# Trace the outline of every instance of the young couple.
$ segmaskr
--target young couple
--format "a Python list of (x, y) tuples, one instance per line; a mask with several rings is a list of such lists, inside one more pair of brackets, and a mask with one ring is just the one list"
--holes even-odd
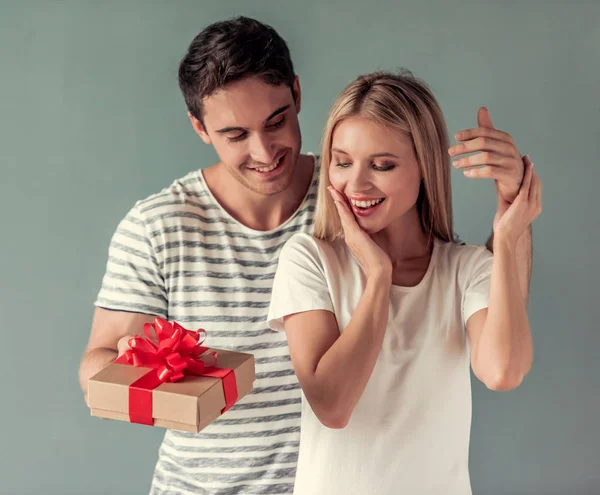
[[(302, 153), (298, 118), (302, 93), (285, 42), (272, 28), (246, 17), (207, 26), (193, 41), (180, 65), (179, 80), (194, 130), (219, 154), (219, 164), (192, 172), (159, 193), (136, 203), (117, 228), (110, 246), (107, 268), (98, 298), (89, 342), (80, 367), (81, 384), (126, 349), (128, 339), (156, 316), (180, 322), (184, 327), (207, 329), (209, 346), (254, 353), (258, 374), (253, 392), (198, 435), (167, 430), (159, 455), (150, 493), (381, 494), (469, 494), (468, 451), (471, 414), (470, 370), (493, 391), (516, 388), (532, 366), (532, 347), (526, 308), (530, 269), (530, 224), (541, 211), (541, 184), (528, 159), (522, 160), (511, 136), (494, 128), (485, 108), (478, 111), (478, 127), (462, 131), (450, 148), (442, 112), (427, 85), (407, 73), (377, 73), (359, 77), (345, 89), (334, 104), (327, 123), (320, 158)], [(461, 245), (454, 240), (450, 186), (450, 159), (470, 177), (495, 179), (498, 207), (488, 248)]]

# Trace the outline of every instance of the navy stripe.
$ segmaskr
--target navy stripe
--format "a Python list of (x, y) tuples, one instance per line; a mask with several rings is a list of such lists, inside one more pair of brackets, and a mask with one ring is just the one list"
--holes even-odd
[[(194, 183), (199, 183), (203, 186), (204, 186), (204, 182), (200, 175), (202, 173), (198, 171), (196, 171), (183, 178), (178, 180), (176, 183), (182, 185), (188, 185)], [(204, 195), (208, 195), (208, 191), (203, 191)]]
[(281, 407), (291, 405), (301, 404), (301, 399), (299, 396), (298, 398), (281, 400), (277, 401), (268, 401), (249, 403), (244, 403), (238, 404), (232, 409), (238, 410), (261, 409), (265, 409), (273, 407)]
[(127, 214), (123, 220), (123, 224), (125, 222), (129, 222), (133, 224), (143, 226), (144, 224), (143, 220), (133, 215), (133, 212), (135, 211), (135, 213), (140, 214), (135, 210), (131, 210), (133, 211), (128, 214)]
[(282, 356), (276, 356), (260, 358), (255, 359), (256, 364), (268, 364), (282, 362), (286, 362), (291, 361), (291, 357), (288, 355), (284, 355)]
[(100, 297), (99, 296), (95, 304), (99, 308), (115, 311), (123, 311), (146, 314), (155, 315), (166, 319), (167, 317), (165, 308), (157, 307), (145, 304), (133, 303), (124, 303), (120, 301), (115, 301)]
[(213, 424), (224, 425), (241, 425), (252, 424), (269, 423), (274, 423), (282, 421), (287, 421), (293, 419), (299, 419), (301, 413), (297, 412), (293, 413), (282, 414), (270, 416), (263, 416), (247, 418), (231, 419), (227, 419), (227, 416), (218, 419), (213, 422)]
[(158, 276), (157, 272), (158, 268), (150, 268), (143, 266), (136, 265), (127, 260), (119, 258), (112, 256), (108, 256), (108, 264), (113, 264), (129, 268), (132, 272), (145, 273), (154, 276)]
[(152, 217), (150, 217), (146, 220), (149, 224), (155, 222), (158, 220), (170, 219), (179, 218), (187, 218), (197, 220), (207, 224), (220, 223), (231, 224), (236, 222), (233, 220), (221, 217), (209, 218), (205, 216), (192, 212), (178, 211), (173, 212), (167, 212), (158, 214)]
[(129, 230), (123, 227), (119, 227), (116, 231), (116, 234), (135, 240), (142, 243), (149, 244), (149, 239), (145, 236), (140, 235)]
[(242, 316), (232, 316), (212, 315), (208, 316), (196, 315), (191, 315), (183, 316), (179, 319), (182, 321), (190, 322), (207, 323), (218, 322), (241, 323), (251, 323), (264, 322), (266, 319), (266, 315), (258, 316), (254, 317)]
[(245, 267), (252, 267), (265, 268), (277, 265), (278, 259), (270, 261), (254, 261), (242, 260), (234, 258), (216, 258), (205, 256), (193, 256), (189, 255), (183, 256), (177, 256), (167, 257), (164, 261), (165, 265), (182, 262), (195, 263), (220, 264), (221, 265), (237, 265)]
[(285, 385), (266, 387), (255, 387), (250, 394), (254, 395), (266, 393), (272, 393), (276, 392), (296, 390), (300, 389), (300, 386), (298, 383), (296, 383)]
[(245, 239), (255, 241), (266, 241), (276, 239), (291, 233), (296, 232), (310, 226), (314, 223), (313, 219), (309, 218), (302, 223), (298, 224), (266, 234), (249, 234), (238, 232), (233, 232), (225, 230), (205, 230), (195, 226), (190, 226), (180, 225), (169, 227), (164, 227), (160, 229), (150, 231), (148, 235), (151, 239), (164, 236), (165, 234), (182, 232), (200, 235), (207, 237), (215, 236), (220, 237), (228, 237), (234, 239)]
[(192, 285), (187, 285), (183, 286), (174, 286), (169, 291), (170, 294), (182, 292), (181, 293), (193, 292), (198, 293), (226, 293), (230, 294), (235, 293), (256, 293), (270, 295), (272, 290), (271, 287), (238, 287), (224, 286), (226, 287), (218, 286)]
[(165, 279), (167, 280), (180, 277), (203, 277), (219, 279), (236, 279), (240, 278), (248, 280), (269, 280), (274, 278), (275, 273), (260, 274), (232, 273), (226, 273), (207, 271), (195, 271), (187, 270), (185, 271), (171, 271), (166, 274)]
[(298, 452), (278, 452), (267, 456), (255, 457), (187, 457), (170, 454), (171, 459), (177, 462), (177, 465), (188, 469), (207, 468), (245, 468), (249, 469), (273, 466), (285, 463), (289, 464), (297, 462), (298, 456)]
[(298, 427), (290, 427), (261, 431), (252, 432), (244, 431), (246, 432), (228, 433), (192, 433), (189, 435), (193, 435), (193, 439), (197, 439), (201, 442), (202, 438), (208, 439), (221, 440), (229, 439), (250, 438), (270, 437), (295, 433), (299, 433), (301, 427), (297, 426)]
[(153, 282), (149, 280), (142, 278), (139, 276), (135, 276), (117, 273), (110, 271), (105, 272), (105, 279), (111, 279), (132, 282), (142, 284), (147, 287), (152, 288), (157, 288), (162, 294), (162, 288)]
[(273, 334), (273, 330), (269, 329), (254, 331), (243, 331), (245, 330), (234, 331), (216, 330), (212, 328), (210, 330), (210, 337), (219, 339), (222, 338), (256, 338), (261, 336)]
[[(208, 490), (198, 485), (193, 485), (188, 482), (184, 482), (180, 478), (168, 477), (169, 467), (175, 467), (174, 473), (181, 474), (177, 472), (176, 466), (171, 465), (166, 461), (160, 461), (160, 467), (165, 470), (164, 474), (156, 470), (154, 478), (157, 482), (166, 486), (168, 491), (166, 492), (161, 490), (153, 484), (150, 495), (180, 495), (182, 490), (199, 495), (238, 495), (242, 494), (247, 495), (258, 495), (291, 494), (293, 490), (293, 484), (254, 484), (250, 485), (242, 484), (236, 485), (229, 488), (219, 488), (217, 492), (213, 489)], [(237, 481), (251, 481), (251, 477), (238, 474), (233, 476), (224, 475), (220, 475), (220, 478), (227, 476), (230, 483)], [(198, 475), (193, 475), (190, 479), (200, 483), (204, 483), (214, 480), (207, 477), (211, 475), (204, 475), (199, 479)], [(283, 474), (279, 474), (274, 478), (289, 477), (294, 477), (295, 473), (295, 469), (291, 468)], [(268, 478), (263, 473), (260, 478)]]
[(154, 209), (166, 206), (170, 206), (187, 205), (197, 208), (199, 208), (204, 211), (217, 210), (221, 210), (220, 206), (216, 204), (204, 204), (194, 200), (188, 198), (180, 199), (179, 198), (175, 199), (171, 196), (166, 196), (172, 199), (160, 202), (156, 201), (143, 208), (140, 208), (140, 212), (144, 214), (149, 212)]
[(272, 371), (266, 372), (256, 373), (256, 380), (260, 380), (290, 376), (294, 376), (296, 372), (292, 369), (287, 368), (279, 371)]
[(109, 292), (122, 294), (135, 295), (141, 297), (157, 299), (167, 304), (167, 299), (165, 295), (161, 294), (154, 293), (142, 291), (137, 289), (129, 288), (125, 288), (113, 286), (107, 284), (103, 284), (102, 289)]
[(175, 444), (172, 440), (172, 438), (178, 438), (180, 432), (173, 429), (170, 433), (170, 437), (165, 438), (164, 443), (169, 447), (177, 450), (181, 452), (196, 453), (200, 454), (205, 453), (213, 454), (238, 453), (263, 452), (288, 448), (295, 449), (299, 448), (299, 442), (295, 441), (281, 442), (270, 444), (244, 446), (224, 447), (203, 447), (201, 443), (197, 446), (191, 446)]
[(260, 248), (253, 246), (239, 246), (232, 244), (227, 244), (207, 243), (199, 241), (172, 241), (161, 245), (157, 245), (155, 249), (156, 254), (168, 249), (181, 248), (201, 248), (210, 251), (230, 251), (242, 253), (272, 254), (278, 252), (286, 242), (283, 242), (267, 248), (262, 247)]
[(120, 243), (115, 241), (113, 241), (110, 246), (110, 250), (116, 250), (121, 251), (126, 253), (143, 259), (149, 261), (154, 261), (151, 256), (144, 252), (126, 245)]
[[(125, 281), (143, 284), (144, 286), (160, 289), (158, 290), (162, 292), (163, 289), (152, 281), (145, 279), (139, 276), (129, 275), (114, 272), (110, 271), (106, 271), (105, 278), (110, 279)], [(155, 274), (150, 273), (151, 276)]]
[(269, 308), (270, 302), (245, 301), (241, 302), (235, 301), (222, 301), (198, 300), (196, 301), (174, 301), (171, 303), (171, 307), (176, 308), (197, 308), (204, 307), (235, 308), (245, 308), (260, 309)]

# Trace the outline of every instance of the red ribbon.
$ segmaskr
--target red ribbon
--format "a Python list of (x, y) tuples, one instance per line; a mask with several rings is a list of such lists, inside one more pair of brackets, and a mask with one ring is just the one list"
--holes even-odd
[[(154, 323), (145, 323), (143, 330), (145, 336), (139, 335), (129, 340), (130, 349), (117, 359), (115, 363), (151, 368), (152, 369), (129, 386), (129, 417), (131, 422), (149, 425), (154, 425), (152, 409), (152, 391), (162, 383), (179, 381), (184, 377), (184, 373), (202, 376), (208, 376), (221, 379), (223, 386), (226, 405), (220, 413), (225, 413), (238, 399), (238, 391), (234, 370), (216, 367), (217, 353), (202, 345), (207, 333), (203, 329), (196, 332), (187, 330), (175, 322), (169, 322), (157, 317)], [(157, 335), (155, 339), (152, 331)]]

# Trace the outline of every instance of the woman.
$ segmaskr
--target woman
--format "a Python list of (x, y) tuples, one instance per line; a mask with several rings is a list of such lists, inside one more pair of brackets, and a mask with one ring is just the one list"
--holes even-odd
[(494, 257), (483, 247), (457, 245), (453, 239), (447, 131), (439, 105), (426, 85), (409, 74), (378, 73), (360, 77), (345, 89), (330, 112), (323, 143), (320, 184), (314, 237), (298, 233), (283, 248), (275, 278), (268, 321), (271, 328), (286, 331), (292, 361), (303, 392), (301, 441), (295, 492), (302, 495), (365, 494), (471, 494), (468, 467), (468, 453), (471, 413), (470, 370), (492, 390), (507, 390), (518, 386), (532, 365), (532, 345), (524, 299), (520, 290), (514, 256), (517, 240), (541, 210), (541, 184), (529, 163), (516, 201), (500, 206), (494, 225)]

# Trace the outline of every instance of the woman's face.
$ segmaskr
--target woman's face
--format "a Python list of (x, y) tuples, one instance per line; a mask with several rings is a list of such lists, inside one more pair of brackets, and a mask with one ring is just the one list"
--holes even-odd
[(331, 183), (347, 200), (360, 227), (369, 234), (374, 234), (391, 226), (399, 224), (408, 213), (415, 214), (421, 178), (420, 168), (413, 150), (412, 140), (407, 136), (370, 120), (360, 117), (353, 117), (344, 120), (335, 127), (332, 139), (332, 158), (329, 170), (329, 178)]

